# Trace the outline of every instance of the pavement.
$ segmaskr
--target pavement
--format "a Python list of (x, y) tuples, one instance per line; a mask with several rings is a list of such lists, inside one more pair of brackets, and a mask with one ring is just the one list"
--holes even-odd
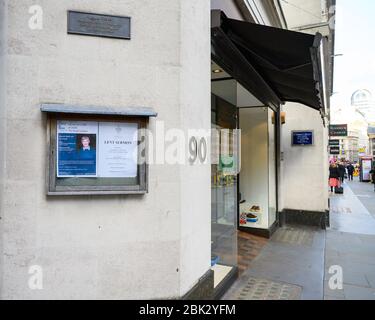
[[(362, 183), (356, 180), (352, 182), (346, 182), (344, 186), (345, 192), (343, 196), (335, 195), (331, 195), (331, 228), (326, 231), (325, 266), (324, 300), (375, 300), (375, 198), (374, 185), (367, 183)], [(329, 268), (336, 268), (333, 266), (337, 266), (342, 269), (343, 283), (342, 288), (333, 288), (329, 284), (329, 280), (333, 276), (329, 272)]]
[(259, 253), (251, 262), (223, 298), (225, 300), (239, 299), (244, 300), (375, 300), (375, 194), (373, 185), (356, 181), (344, 183), (344, 195), (331, 195), (330, 226), (327, 230), (312, 227), (296, 226), (287, 226), (280, 228), (268, 242), (262, 246)]

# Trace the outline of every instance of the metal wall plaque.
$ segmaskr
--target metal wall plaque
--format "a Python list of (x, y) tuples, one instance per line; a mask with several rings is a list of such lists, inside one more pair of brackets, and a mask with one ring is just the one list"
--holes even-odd
[(123, 39), (131, 39), (130, 26), (131, 17), (116, 16), (100, 14), (88, 13), (73, 11), (68, 11), (68, 33), (81, 35), (105, 37)]
[(314, 133), (312, 130), (308, 130), (306, 131), (292, 131), (292, 146), (310, 146), (314, 145)]

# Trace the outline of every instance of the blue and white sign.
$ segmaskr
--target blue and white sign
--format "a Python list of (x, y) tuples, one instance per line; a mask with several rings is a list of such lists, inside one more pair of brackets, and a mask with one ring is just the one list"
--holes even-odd
[(57, 121), (57, 177), (61, 178), (74, 177), (121, 178), (133, 178), (137, 176), (138, 172), (138, 123), (112, 122), (77, 121)]
[(97, 149), (98, 123), (96, 122), (84, 121), (57, 121), (57, 177), (97, 177)]
[(295, 146), (312, 146), (314, 143), (314, 136), (313, 131), (309, 130), (310, 131), (292, 131), (292, 145)]

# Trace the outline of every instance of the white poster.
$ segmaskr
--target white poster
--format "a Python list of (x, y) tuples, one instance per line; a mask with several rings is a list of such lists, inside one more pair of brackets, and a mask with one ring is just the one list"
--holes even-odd
[(138, 138), (137, 134), (138, 130), (138, 123), (99, 122), (99, 139), (98, 144), (100, 152), (99, 153), (99, 167), (98, 171), (100, 177), (129, 178), (137, 176), (137, 158)]
[(97, 177), (97, 148), (98, 122), (88, 121), (57, 121), (57, 177)]

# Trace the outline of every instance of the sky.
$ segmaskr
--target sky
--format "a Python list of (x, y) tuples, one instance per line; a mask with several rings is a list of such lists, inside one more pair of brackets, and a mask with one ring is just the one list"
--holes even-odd
[(335, 54), (344, 54), (335, 58), (334, 81), (334, 94), (331, 101), (333, 107), (339, 107), (350, 106), (350, 100), (352, 93), (358, 89), (366, 89), (370, 90), (375, 98), (375, 0), (337, 0), (336, 10), (335, 45)]

